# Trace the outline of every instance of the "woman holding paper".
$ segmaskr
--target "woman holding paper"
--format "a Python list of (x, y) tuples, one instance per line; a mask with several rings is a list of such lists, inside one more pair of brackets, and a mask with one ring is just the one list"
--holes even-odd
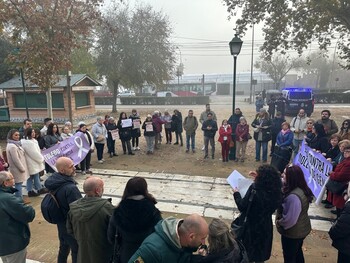
[(147, 150), (147, 154), (153, 154), (154, 150), (154, 146), (156, 131), (156, 127), (154, 123), (152, 121), (152, 117), (149, 113), (147, 116), (147, 117), (142, 126), (142, 129), (144, 129), (144, 136), (146, 140)]
[[(256, 171), (252, 171), (248, 174), (254, 177), (254, 183), (249, 188), (244, 197), (243, 198), (237, 188), (234, 189), (234, 198), (238, 209), (241, 213), (238, 221), (239, 225), (243, 225), (243, 220), (247, 215), (246, 229), (242, 239), (242, 241), (247, 251), (249, 259), (249, 262), (262, 262), (269, 259), (271, 255), (273, 232), (272, 215), (282, 202), (282, 181), (279, 173), (272, 165), (262, 165)], [(247, 213), (250, 201), (249, 200), (253, 190), (255, 190), (255, 194), (251, 202), (249, 213)]]
[(141, 119), (136, 109), (132, 109), (132, 114), (128, 117), (132, 120), (133, 126), (131, 134), (132, 140), (132, 144), (133, 150), (140, 150), (139, 143), (139, 138), (141, 135), (140, 127), (141, 123)]
[(301, 168), (296, 165), (292, 165), (285, 168), (282, 174), (283, 186), (283, 193), (284, 197), (282, 205), (277, 211), (276, 220), (276, 226), (278, 231), (281, 235), (281, 239), (283, 251), (284, 262), (296, 262), (300, 263), (305, 262), (302, 247), (304, 238), (311, 232), (311, 223), (308, 214), (309, 205), (312, 201), (313, 195), (305, 180), (304, 174)]
[(119, 131), (119, 135), (122, 145), (124, 154), (126, 154), (127, 149), (129, 155), (134, 155), (134, 153), (132, 152), (130, 140), (131, 140), (132, 124), (132, 120), (128, 118), (125, 112), (121, 112), (120, 115), (117, 125)]

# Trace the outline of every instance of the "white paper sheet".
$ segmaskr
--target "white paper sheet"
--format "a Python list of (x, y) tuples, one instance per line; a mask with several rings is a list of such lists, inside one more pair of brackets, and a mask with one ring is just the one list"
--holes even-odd
[(244, 197), (248, 189), (253, 182), (254, 181), (245, 177), (236, 170), (234, 170), (229, 176), (227, 179), (227, 181), (231, 186), (233, 189), (236, 188), (238, 189), (242, 197)]
[(132, 125), (132, 119), (124, 119), (120, 122), (122, 122), (122, 128), (125, 128), (133, 126)]

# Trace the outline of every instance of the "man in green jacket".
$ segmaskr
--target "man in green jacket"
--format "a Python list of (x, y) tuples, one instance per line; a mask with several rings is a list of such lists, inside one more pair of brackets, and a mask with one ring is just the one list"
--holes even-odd
[(193, 252), (197, 251), (200, 246), (205, 244), (205, 240), (208, 234), (208, 226), (204, 218), (196, 214), (192, 214), (183, 219), (177, 219), (173, 217), (170, 217), (160, 221), (155, 227), (155, 232), (153, 233), (144, 240), (140, 247), (131, 258), (128, 263), (163, 263), (176, 262), (180, 263), (191, 262), (195, 262), (197, 257), (202, 257), (200, 256), (192, 255)]
[(95, 177), (88, 177), (83, 184), (83, 189), (86, 195), (82, 198), (70, 204), (70, 208), (67, 219), (67, 232), (75, 237), (78, 243), (78, 254), (77, 261), (80, 263), (85, 263), (108, 262), (112, 255), (113, 248), (109, 243), (107, 237), (107, 232), (109, 221), (114, 209), (114, 207), (109, 200), (101, 198), (104, 190), (104, 184), (101, 178)]
[(193, 110), (189, 110), (187, 118), (186, 116), (183, 123), (184, 130), (186, 131), (186, 153), (188, 153), (190, 148), (190, 141), (191, 139), (191, 144), (192, 152), (195, 153), (195, 137), (196, 131), (198, 127), (198, 122), (196, 117), (194, 116), (193, 115)]
[(13, 175), (3, 170), (0, 174), (0, 216), (1, 220), (0, 229), (0, 256), (3, 262), (7, 262), (26, 263), (26, 249), (30, 240), (30, 231), (28, 223), (33, 221), (35, 214), (35, 210), (30, 206), (24, 205), (22, 198), (15, 197), (13, 194), (17, 190), (13, 187), (15, 183)]

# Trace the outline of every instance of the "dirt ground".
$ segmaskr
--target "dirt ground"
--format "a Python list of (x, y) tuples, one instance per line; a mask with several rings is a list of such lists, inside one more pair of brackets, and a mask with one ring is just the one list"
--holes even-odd
[[(221, 146), (219, 142), (216, 143), (216, 152), (214, 160), (210, 159), (203, 160), (204, 154), (201, 150), (203, 143), (203, 134), (199, 127), (196, 136), (196, 153), (185, 153), (185, 134), (183, 132), (184, 146), (165, 144), (165, 135), (163, 131), (163, 140), (159, 150), (156, 150), (154, 155), (146, 155), (145, 148), (145, 141), (142, 135), (140, 139), (140, 151), (135, 151), (135, 156), (123, 155), (120, 140), (116, 144), (117, 152), (119, 156), (110, 158), (106, 152), (104, 156), (105, 161), (104, 164), (98, 164), (95, 153), (92, 157), (92, 162), (93, 168), (130, 170), (137, 171), (158, 172), (184, 174), (189, 175), (212, 176), (225, 178), (235, 169), (246, 175), (248, 171), (256, 169), (261, 163), (255, 162), (254, 155), (255, 151), (254, 144), (254, 140), (249, 140), (247, 151), (247, 160), (243, 163), (237, 163), (232, 161), (226, 162), (222, 162), (221, 157)], [(33, 235), (31, 240), (28, 257), (43, 262), (54, 262), (57, 251), (58, 244), (56, 227), (45, 222), (42, 218), (39, 205), (40, 199), (34, 197), (33, 204), (37, 212), (37, 216), (35, 220), (31, 225)], [(313, 231), (306, 239), (303, 247), (306, 259), (306, 262), (323, 262), (328, 263), (336, 262), (336, 257), (337, 251), (332, 247), (327, 233), (319, 231)], [(163, 112), (167, 108), (171, 113), (175, 108), (182, 112), (183, 118), (186, 116), (189, 109), (193, 109), (195, 117), (199, 118), (201, 112), (205, 109), (205, 105), (181, 106), (173, 106), (169, 105), (156, 107), (152, 106), (147, 107), (145, 106), (135, 107), (140, 114), (143, 121), (147, 114), (157, 110)], [(229, 118), (232, 111), (230, 97), (212, 98), (211, 108), (217, 115), (219, 124), (225, 119)], [(280, 236), (275, 230), (273, 249), (271, 259), (267, 262), (283, 262), (283, 257), (280, 242)], [(255, 114), (255, 106), (239, 101), (235, 105), (240, 107), (249, 124), (252, 122)], [(348, 114), (349, 110), (342, 108), (332, 109), (332, 118), (340, 125), (344, 119), (341, 115)], [(110, 114), (118, 120), (120, 111), (124, 111), (129, 115), (133, 107), (129, 106), (118, 106), (118, 114)], [(319, 120), (321, 109), (317, 107), (312, 117)], [(108, 109), (103, 109), (99, 108), (98, 113), (102, 115), (109, 113)], [(286, 120), (291, 121), (290, 116)], [(325, 104), (324, 108), (328, 108)]]

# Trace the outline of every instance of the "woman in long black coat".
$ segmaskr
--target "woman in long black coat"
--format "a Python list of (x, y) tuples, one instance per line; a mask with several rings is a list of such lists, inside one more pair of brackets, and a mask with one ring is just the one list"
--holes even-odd
[(282, 202), (282, 184), (280, 174), (275, 168), (270, 165), (262, 165), (255, 171), (250, 172), (250, 175), (255, 177), (254, 183), (252, 184), (243, 198), (236, 188), (234, 191), (234, 198), (238, 208), (241, 213), (240, 219), (244, 218), (248, 207), (250, 194), (254, 188), (256, 192), (253, 198), (250, 210), (247, 216), (247, 226), (242, 241), (247, 251), (250, 262), (260, 262), (268, 260), (271, 255), (273, 232), (272, 215)]
[(108, 230), (108, 239), (110, 243), (114, 245), (115, 241), (115, 235), (118, 234), (119, 238), (118, 246), (120, 247), (120, 263), (127, 263), (130, 258), (140, 246), (144, 239), (154, 231), (154, 226), (162, 219), (160, 211), (155, 207), (156, 201), (154, 197), (148, 192), (146, 179), (139, 177), (132, 177), (127, 183), (121, 201), (115, 210), (110, 220)]
[(180, 146), (183, 146), (183, 140), (182, 133), (183, 129), (182, 122), (182, 114), (178, 110), (174, 110), (174, 114), (172, 116), (172, 129), (175, 133), (176, 137), (176, 142), (174, 143), (175, 145), (179, 144), (179, 139), (180, 141)]

